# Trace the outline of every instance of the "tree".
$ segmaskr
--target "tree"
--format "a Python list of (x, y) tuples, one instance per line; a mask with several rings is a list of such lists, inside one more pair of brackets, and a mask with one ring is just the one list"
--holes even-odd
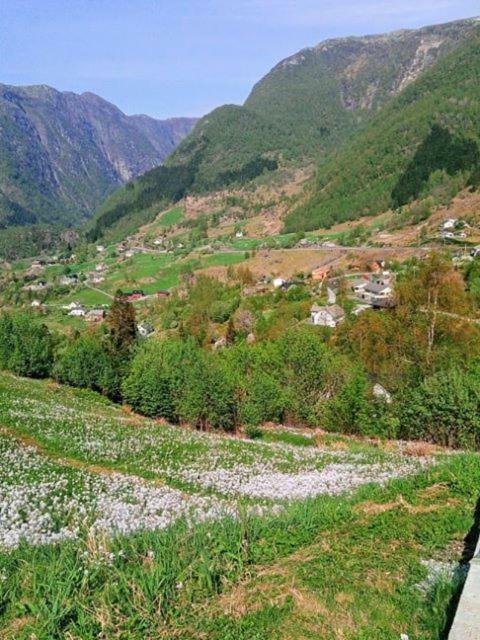
[(34, 323), (29, 315), (24, 313), (18, 313), (11, 316), (7, 315), (2, 316), (0, 323), (0, 363), (2, 367), (22, 376), (43, 378), (49, 376), (53, 362), (53, 337), (46, 326)]
[(133, 305), (121, 292), (117, 292), (108, 314), (107, 319), (107, 323), (114, 348), (119, 351), (129, 350), (134, 343), (136, 338), (136, 324), (135, 311)]
[(418, 386), (413, 387), (403, 396), (398, 408), (400, 429), (399, 436), (408, 439), (423, 439), (446, 446), (467, 447), (480, 448), (480, 371), (477, 365), (469, 371), (462, 371), (457, 368), (441, 371), (427, 378)]
[(111, 397), (118, 398), (120, 394), (120, 385), (119, 374), (116, 368), (116, 360), (99, 332), (83, 332), (68, 343), (62, 352), (58, 354), (54, 371), (54, 375), (57, 380), (63, 383), (82, 388), (87, 388), (107, 394)]

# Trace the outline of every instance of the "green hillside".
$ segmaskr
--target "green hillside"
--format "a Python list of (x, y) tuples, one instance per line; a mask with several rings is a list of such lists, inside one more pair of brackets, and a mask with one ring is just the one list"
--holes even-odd
[(231, 105), (221, 107), (204, 117), (170, 157), (165, 166), (155, 169), (113, 195), (100, 207), (89, 226), (88, 237), (94, 240), (104, 235), (118, 237), (150, 220), (168, 203), (177, 200), (188, 193), (201, 193), (251, 181), (266, 171), (271, 171), (286, 163), (301, 164), (315, 160), (322, 160), (365, 126), (391, 98), (466, 39), (476, 26), (472, 19), (416, 30), (402, 31), (384, 35), (335, 39), (303, 50), (281, 62), (255, 86), (243, 107)]
[(478, 186), (480, 165), (480, 32), (477, 31), (468, 42), (444, 58), (406, 89), (375, 117), (366, 129), (358, 134), (332, 158), (320, 167), (310, 200), (287, 217), (285, 226), (287, 231), (316, 228), (405, 205), (416, 199), (432, 196), (447, 199), (469, 184)]

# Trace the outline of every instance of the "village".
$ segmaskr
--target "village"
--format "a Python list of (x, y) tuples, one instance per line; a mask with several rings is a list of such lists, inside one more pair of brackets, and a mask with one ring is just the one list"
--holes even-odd
[[(425, 257), (430, 247), (411, 248), (358, 246), (346, 247), (320, 237), (299, 238), (295, 245), (284, 248), (261, 248), (259, 241), (251, 252), (234, 251), (227, 243), (216, 242), (215, 249), (205, 244), (186, 251), (181, 243), (173, 244), (166, 232), (160, 235), (143, 238), (133, 237), (110, 246), (96, 245), (87, 259), (74, 254), (45, 256), (34, 260), (15, 279), (22, 284), (19, 294), (31, 310), (47, 318), (52, 314), (63, 323), (71, 321), (98, 324), (104, 320), (112, 300), (120, 289), (124, 298), (142, 309), (137, 329), (140, 336), (149, 337), (155, 333), (155, 314), (150, 311), (147, 303), (168, 299), (173, 289), (181, 292), (185, 274), (207, 273), (224, 280), (230, 270), (237, 265), (252, 272), (249, 282), (241, 286), (241, 296), (247, 298), (272, 294), (281, 295), (298, 288), (312, 299), (309, 316), (303, 320), (313, 326), (334, 328), (344, 321), (348, 313), (358, 315), (368, 310), (387, 311), (395, 306), (394, 288), (401, 261)], [(447, 218), (439, 223), (438, 240), (442, 249), (454, 238), (464, 240), (472, 228), (462, 220)], [(466, 246), (460, 250), (453, 245), (448, 247), (453, 263), (460, 266), (480, 256), (480, 246)], [(235, 242), (245, 241), (244, 231), (236, 230), (233, 236)]]

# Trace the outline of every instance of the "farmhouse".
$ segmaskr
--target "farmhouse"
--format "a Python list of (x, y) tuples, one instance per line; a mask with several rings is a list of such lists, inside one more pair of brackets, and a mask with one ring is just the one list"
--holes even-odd
[(85, 307), (81, 306), (75, 306), (69, 311), (68, 315), (74, 317), (85, 317), (86, 313)]
[(36, 283), (31, 284), (23, 287), (24, 290), (35, 291), (40, 291), (45, 290), (48, 286), (47, 282), (45, 280), (41, 280)]
[(65, 274), (67, 275), (63, 275), (60, 279), (60, 284), (67, 286), (75, 285), (77, 284), (79, 279), (77, 274)]
[(369, 282), (368, 280), (364, 279), (358, 279), (360, 280), (355, 280), (351, 285), (351, 289), (354, 293), (359, 294), (361, 294), (365, 289), (365, 288)]
[(167, 298), (170, 296), (170, 292), (167, 290), (160, 290), (155, 293), (156, 297), (161, 299), (163, 298)]
[(105, 311), (102, 309), (92, 309), (85, 314), (85, 320), (88, 322), (102, 322), (105, 317)]
[(338, 305), (321, 306), (314, 304), (311, 308), (311, 323), (316, 326), (335, 327), (343, 321), (345, 317), (345, 314), (342, 308)]
[(138, 290), (134, 290), (131, 292), (127, 292), (124, 294), (127, 300), (131, 302), (133, 302), (144, 298), (145, 294), (143, 290), (142, 290), (136, 289)]

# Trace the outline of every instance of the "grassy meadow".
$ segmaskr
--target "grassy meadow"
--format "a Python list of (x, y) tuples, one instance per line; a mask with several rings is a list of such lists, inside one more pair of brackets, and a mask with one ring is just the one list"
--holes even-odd
[(201, 433), (140, 417), (94, 393), (0, 373), (0, 464), (5, 471), (0, 479), (0, 638), (7, 640), (203, 638), (251, 640), (325, 638), (398, 640), (402, 633), (419, 640), (443, 638), (463, 576), (460, 560), (467, 558), (480, 476), (480, 463), (477, 454), (451, 453), (419, 444), (372, 441), (289, 429), (259, 430), (255, 440)]

